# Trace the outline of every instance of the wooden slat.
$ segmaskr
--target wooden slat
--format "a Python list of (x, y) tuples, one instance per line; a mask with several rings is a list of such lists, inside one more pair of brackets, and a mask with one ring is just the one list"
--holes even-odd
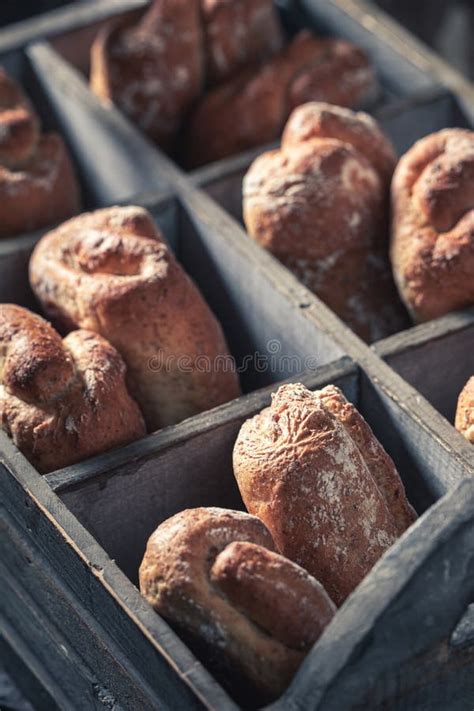
[(474, 309), (468, 309), (418, 326), (379, 342), (374, 347), (375, 352), (429, 401), (449, 422), (453, 423), (458, 397), (467, 380), (474, 374)]
[[(217, 700), (223, 709), (235, 709), (230, 700), (163, 621), (152, 610), (90, 535), (61, 503), (46, 483), (0, 433), (2, 459), (11, 471), (0, 465), (0, 492), (9, 516), (17, 523), (21, 545), (31, 550), (26, 563), (47, 571), (44, 584), (34, 588), (34, 599), (39, 607), (49, 613), (44, 618), (46, 626), (55, 620), (56, 606), (64, 618), (60, 626), (68, 641), (63, 652), (67, 656), (78, 649), (85, 664), (84, 670), (78, 669), (78, 680), (92, 672), (101, 678), (97, 680), (126, 708), (176, 708), (176, 704), (183, 708), (201, 708), (198, 698), (205, 694)], [(42, 658), (42, 664), (60, 687), (60, 692), (44, 684), (61, 708), (65, 708), (60, 695), (68, 689), (68, 677), (54, 677), (55, 659), (46, 653)], [(18, 592), (14, 591), (3, 600), (14, 613)], [(7, 549), (14, 546), (14, 536), (9, 532), (4, 538)], [(31, 613), (25, 617), (24, 631), (34, 621)], [(22, 577), (16, 575), (17, 581), (20, 586)], [(22, 564), (22, 576), (27, 572)], [(15, 620), (15, 630), (21, 621)], [(32, 584), (27, 584), (27, 595)]]
[(82, 0), (82, 2), (71, 4), (18, 23), (9, 26), (0, 31), (0, 56), (39, 40), (69, 33), (75, 30), (91, 25), (118, 14), (143, 8), (149, 0), (99, 0)]

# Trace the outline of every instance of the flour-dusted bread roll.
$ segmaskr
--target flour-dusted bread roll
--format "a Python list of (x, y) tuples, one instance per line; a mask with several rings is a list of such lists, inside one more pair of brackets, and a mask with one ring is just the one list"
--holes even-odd
[(394, 175), (392, 186), (392, 223), (391, 256), (394, 275), (401, 297), (415, 321), (422, 322), (441, 316), (451, 311), (474, 304), (474, 132), (462, 129), (445, 129), (421, 139), (401, 158)]
[(398, 330), (404, 325), (404, 313), (394, 286), (389, 263), (387, 233), (389, 184), (396, 160), (394, 150), (374, 119), (367, 114), (316, 102), (310, 102), (299, 107), (292, 113), (284, 131), (281, 148), (264, 153), (255, 160), (246, 174), (243, 185), (243, 206), (244, 220), (250, 236), (288, 267), (305, 285), (325, 302), (366, 341), (374, 341)]
[(35, 249), (30, 262), (30, 279), (33, 290), (49, 316), (63, 328), (86, 328), (101, 334), (115, 346), (126, 362), (128, 383), (144, 414), (149, 431), (171, 424), (232, 399), (239, 394), (238, 381), (222, 330), (196, 286), (179, 265), (148, 212), (140, 207), (111, 207), (82, 215), (65, 223), (42, 238)]
[(206, 94), (198, 104), (189, 121), (187, 133), (185, 161), (192, 167), (223, 158), (258, 145), (273, 141), (279, 136), (290, 113), (297, 106), (307, 101), (318, 100), (345, 106), (358, 106), (369, 101), (376, 91), (375, 75), (367, 57), (360, 49), (345, 41), (336, 39), (317, 39), (307, 30), (297, 35), (287, 47), (259, 67), (245, 70), (237, 76)]
[(456, 428), (469, 442), (474, 443), (474, 375), (467, 382), (460, 394), (458, 400), (456, 412), (455, 425)]
[(281, 386), (273, 397), (271, 405), (242, 426), (234, 448), (234, 471), (241, 494), (247, 509), (263, 521), (272, 535), (279, 552), (300, 565), (320, 581), (336, 604), (340, 605), (368, 572), (379, 558), (415, 519), (415, 513), (406, 499), (404, 488), (393, 462), (376, 439), (367, 423), (336, 386), (329, 386), (313, 393), (300, 384)]
[(9, 76), (0, 67), (0, 238), (39, 228), (61, 220), (78, 212), (80, 208), (79, 190), (72, 165), (66, 148), (60, 136), (53, 133), (41, 134), (39, 120), (32, 106), (21, 90)]
[(152, 140), (165, 149), (170, 150), (185, 114), (202, 89), (204, 74), (204, 55), (199, 0), (153, 0), (147, 12), (136, 22), (118, 20), (109, 24), (98, 33), (91, 52), (91, 88), (102, 99), (113, 103), (148, 135)]
[(281, 49), (284, 38), (277, 11), (272, 0), (201, 0), (202, 15), (204, 26), (204, 38), (206, 49), (208, 82), (217, 83), (230, 78), (243, 68), (265, 59)]
[(17, 305), (1, 304), (0, 309), (0, 420), (1, 426), (31, 463), (42, 473), (65, 467), (91, 456), (132, 441), (145, 435), (145, 425), (137, 404), (130, 397), (125, 384), (125, 365), (116, 350), (101, 336), (86, 330), (75, 330), (64, 339), (42, 318)]
[(230, 676), (247, 678), (267, 698), (276, 697), (285, 689), (307, 652), (334, 615), (335, 607), (321, 585), (303, 569), (276, 553), (271, 535), (260, 520), (246, 513), (216, 508), (199, 508), (184, 511), (163, 522), (150, 537), (140, 569), (140, 590), (153, 607), (173, 624), (205, 645), (206, 658), (219, 658), (221, 665), (230, 668)]

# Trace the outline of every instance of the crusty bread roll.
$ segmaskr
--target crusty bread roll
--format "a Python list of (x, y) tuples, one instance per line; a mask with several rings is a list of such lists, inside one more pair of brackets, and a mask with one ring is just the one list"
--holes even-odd
[(273, 397), (271, 405), (242, 426), (234, 448), (234, 471), (243, 500), (250, 513), (259, 517), (269, 529), (280, 553), (302, 566), (320, 581), (334, 602), (339, 605), (359, 583), (382, 554), (415, 519), (415, 513), (406, 499), (403, 485), (392, 461), (376, 439), (367, 423), (336, 386), (329, 386), (313, 393), (300, 384), (281, 386)]
[(127, 381), (144, 414), (149, 431), (171, 424), (232, 399), (239, 394), (237, 376), (228, 355), (228, 348), (220, 326), (195, 285), (177, 262), (148, 212), (140, 207), (111, 207), (82, 215), (67, 222), (41, 239), (35, 249), (30, 262), (30, 277), (32, 288), (49, 316), (63, 328), (86, 328), (101, 334), (117, 348), (128, 366)]
[(459, 396), (456, 411), (455, 426), (458, 431), (462, 433), (469, 442), (474, 443), (474, 375), (467, 382)]
[(334, 615), (335, 607), (321, 585), (304, 570), (275, 552), (271, 535), (260, 520), (245, 513), (216, 508), (199, 508), (184, 511), (163, 522), (150, 537), (140, 569), (140, 590), (153, 607), (174, 624), (207, 645), (210, 651), (206, 656), (219, 656), (232, 667), (232, 674), (239, 673), (267, 697), (275, 697), (285, 689), (307, 652)]
[(233, 79), (206, 94), (197, 106), (190, 119), (187, 129), (185, 161), (192, 167), (223, 158), (258, 145), (273, 141), (279, 136), (290, 113), (297, 106), (309, 100), (319, 100), (344, 106), (358, 106), (370, 100), (376, 91), (376, 80), (372, 67), (362, 50), (343, 40), (329, 39), (317, 39), (309, 31), (301, 31), (293, 41), (278, 54), (259, 67), (245, 70)]
[(0, 238), (39, 228), (68, 217), (79, 211), (80, 204), (79, 191), (74, 172), (67, 150), (60, 136), (53, 133), (41, 135), (39, 120), (32, 106), (21, 90), (0, 67)]
[(283, 34), (276, 9), (272, 0), (201, 0), (202, 15), (207, 59), (207, 78), (210, 83), (217, 83), (230, 78), (243, 68), (265, 59), (281, 49), (283, 42)]
[(445, 129), (421, 139), (401, 158), (394, 175), (392, 186), (392, 227), (391, 256), (394, 275), (400, 294), (415, 322), (422, 322), (441, 316), (451, 311), (474, 304), (474, 132), (462, 129)]
[(284, 264), (312, 291), (324, 301), (367, 342), (377, 340), (403, 327), (405, 316), (394, 286), (388, 259), (387, 230), (388, 189), (396, 158), (392, 146), (373, 118), (364, 113), (311, 101), (294, 110), (283, 133), (281, 149), (267, 152), (258, 157), (249, 168), (243, 183), (243, 211), (245, 224), (250, 235)]
[(0, 421), (3, 428), (26, 457), (42, 474), (70, 465), (91, 456), (134, 440), (145, 434), (144, 421), (137, 405), (128, 394), (125, 383), (125, 366), (119, 354), (106, 340), (93, 332), (82, 330), (74, 331), (63, 340), (51, 325), (38, 316), (16, 305), (2, 304), (0, 308)]
[(204, 58), (199, 0), (153, 0), (147, 12), (136, 22), (120, 19), (107, 25), (98, 33), (91, 52), (91, 88), (101, 99), (113, 102), (154, 141), (165, 149), (170, 150), (185, 113), (200, 93), (203, 85)]

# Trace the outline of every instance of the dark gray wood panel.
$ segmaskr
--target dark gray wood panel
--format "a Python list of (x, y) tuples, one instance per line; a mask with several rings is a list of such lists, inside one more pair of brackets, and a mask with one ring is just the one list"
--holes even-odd
[(376, 344), (373, 349), (398, 373), (428, 400), (449, 422), (453, 423), (459, 394), (467, 381), (474, 373), (474, 309), (453, 314), (413, 328)]

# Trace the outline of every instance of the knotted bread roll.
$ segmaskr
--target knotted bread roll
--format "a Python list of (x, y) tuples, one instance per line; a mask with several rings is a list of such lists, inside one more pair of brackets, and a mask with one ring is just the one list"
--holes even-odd
[(101, 334), (115, 346), (127, 364), (127, 380), (130, 390), (140, 405), (150, 431), (168, 425), (232, 399), (239, 394), (238, 381), (221, 328), (196, 286), (179, 265), (148, 212), (140, 207), (111, 207), (82, 215), (65, 223), (42, 238), (35, 249), (30, 262), (30, 277), (32, 288), (49, 316), (63, 328), (86, 328)]
[(217, 83), (230, 78), (243, 68), (265, 59), (281, 49), (283, 42), (283, 34), (276, 9), (272, 0), (211, 0), (201, 0), (205, 44), (207, 59), (207, 78), (209, 83)]
[(0, 418), (1, 426), (31, 463), (43, 474), (80, 461), (86, 458), (137, 439), (145, 434), (145, 425), (138, 407), (128, 394), (125, 383), (125, 365), (117, 352), (105, 339), (94, 333), (83, 330), (74, 331), (63, 340), (51, 325), (38, 316), (19, 306), (2, 304), (0, 308)]
[(150, 537), (140, 569), (140, 590), (153, 607), (172, 623), (206, 645), (206, 656), (223, 657), (233, 675), (239, 674), (252, 681), (255, 687), (267, 697), (275, 697), (285, 689), (308, 651), (332, 618), (335, 608), (322, 586), (304, 570), (275, 552), (271, 535), (260, 520), (245, 513), (217, 508), (198, 508), (184, 511), (163, 522)]
[(451, 311), (474, 304), (474, 132), (462, 129), (445, 129), (421, 139), (401, 158), (394, 175), (392, 186), (392, 230), (391, 253), (393, 271), (400, 295), (415, 321), (422, 322), (441, 316)]
[(317, 102), (310, 102), (294, 110), (286, 126), (280, 149), (264, 153), (253, 162), (245, 177), (243, 185), (243, 206), (244, 220), (250, 236), (288, 267), (306, 286), (323, 300), (366, 341), (373, 341), (388, 335), (403, 326), (405, 316), (394, 286), (389, 263), (387, 233), (389, 184), (396, 160), (394, 150), (374, 119), (367, 114)]
[(457, 405), (455, 421), (455, 427), (469, 442), (474, 443), (474, 375), (467, 382), (459, 396)]
[(41, 134), (39, 119), (31, 104), (16, 83), (0, 67), (0, 238), (39, 228), (68, 217), (79, 211), (80, 201), (78, 187), (69, 155), (61, 137), (54, 133)]
[(383, 554), (415, 519), (415, 514), (406, 498), (404, 488), (393, 462), (376, 439), (367, 423), (337, 387), (329, 386), (313, 393), (300, 384), (283, 385), (273, 396), (271, 405), (242, 426), (234, 448), (234, 471), (241, 494), (247, 509), (263, 521), (271, 533), (279, 552), (300, 565), (320, 581), (336, 604), (341, 604)]
[(376, 78), (368, 59), (362, 50), (343, 40), (335, 39), (317, 39), (309, 31), (303, 31), (296, 36), (291, 43), (275, 56), (257, 68), (253, 67), (242, 72), (232, 80), (214, 89), (204, 96), (191, 116), (187, 130), (186, 153), (183, 157), (189, 166), (193, 167), (223, 158), (258, 145), (273, 141), (279, 136), (290, 113), (296, 106), (311, 100), (318, 100), (345, 106), (359, 106), (372, 98), (376, 91)]
[(175, 136), (189, 107), (201, 92), (204, 75), (204, 54), (199, 0), (154, 0), (147, 11), (137, 22), (120, 19), (106, 25), (98, 34), (93, 45), (91, 55), (91, 88), (102, 99), (113, 103), (159, 145), (168, 150), (172, 149)]

